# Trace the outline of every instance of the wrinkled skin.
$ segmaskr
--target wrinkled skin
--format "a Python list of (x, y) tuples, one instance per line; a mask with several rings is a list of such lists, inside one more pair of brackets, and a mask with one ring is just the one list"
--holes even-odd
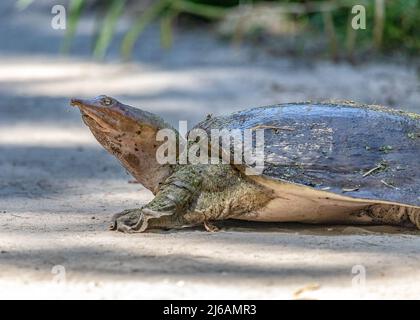
[(169, 165), (160, 165), (156, 160), (155, 154), (157, 149), (161, 144), (155, 140), (156, 133), (159, 129), (172, 127), (161, 119), (152, 114), (120, 103), (114, 99), (104, 96), (100, 96), (91, 100), (71, 99), (71, 105), (79, 107), (84, 122), (104, 148), (119, 159), (124, 167), (142, 184), (151, 191), (156, 194), (159, 187), (159, 183), (163, 181), (172, 174), (173, 170)]
[[(126, 210), (115, 215), (110, 229), (125, 232), (142, 232), (154, 228), (169, 229), (204, 224), (207, 230), (214, 230), (209, 222), (231, 218), (256, 221), (254, 213), (272, 210), (270, 204), (287, 199), (289, 195), (280, 193), (265, 183), (245, 176), (242, 169), (229, 164), (195, 165), (160, 165), (156, 159), (156, 151), (163, 142), (156, 141), (156, 133), (162, 128), (173, 128), (155, 115), (123, 104), (112, 98), (105, 96), (100, 96), (90, 100), (72, 99), (71, 104), (79, 108), (84, 122), (104, 148), (119, 159), (123, 166), (141, 183), (155, 194), (155, 198), (142, 208)], [(351, 214), (353, 220), (344, 220), (353, 223), (382, 223), (420, 227), (420, 210), (415, 207), (376, 203), (361, 203), (357, 210)], [(270, 221), (297, 221), (290, 218), (285, 218)], [(307, 200), (312, 201), (318, 196), (311, 195)], [(327, 193), (325, 201), (331, 196)], [(309, 220), (300, 219), (304, 222)]]

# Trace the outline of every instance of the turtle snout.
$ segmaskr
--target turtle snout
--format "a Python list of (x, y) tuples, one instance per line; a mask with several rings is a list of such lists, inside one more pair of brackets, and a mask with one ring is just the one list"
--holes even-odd
[(81, 99), (73, 98), (70, 101), (70, 105), (72, 106), (79, 107), (83, 105), (83, 103)]

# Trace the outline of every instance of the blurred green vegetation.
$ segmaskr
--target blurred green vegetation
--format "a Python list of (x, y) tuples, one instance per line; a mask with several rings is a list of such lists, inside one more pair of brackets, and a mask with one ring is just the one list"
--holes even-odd
[[(67, 33), (63, 43), (63, 51), (69, 51), (80, 18), (84, 14), (96, 14), (98, 22), (93, 51), (94, 57), (103, 58), (113, 38), (118, 20), (124, 15), (132, 16), (131, 24), (129, 29), (124, 36), (121, 43), (121, 53), (123, 57), (129, 58), (135, 44), (147, 26), (153, 23), (159, 23), (161, 31), (161, 42), (164, 47), (170, 47), (173, 40), (173, 27), (178, 16), (186, 16), (195, 17), (208, 22), (216, 22), (221, 20), (233, 10), (244, 7), (267, 5), (277, 8), (294, 20), (305, 24), (311, 33), (317, 33), (326, 39), (329, 44), (325, 49), (329, 51), (331, 56), (346, 55), (350, 56), (359, 51), (368, 50), (385, 53), (400, 51), (415, 55), (420, 52), (420, 0), (271, 0), (153, 0), (69, 0), (68, 11), (68, 24)], [(366, 10), (366, 29), (354, 31), (350, 26), (352, 17), (351, 7), (358, 4), (365, 6)], [(23, 8), (28, 7), (30, 3), (38, 0), (19, 0), (17, 5)]]

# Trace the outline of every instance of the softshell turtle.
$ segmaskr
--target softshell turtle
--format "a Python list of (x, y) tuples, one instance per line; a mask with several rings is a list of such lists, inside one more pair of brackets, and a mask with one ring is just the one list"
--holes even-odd
[(212, 129), (217, 129), (264, 130), (264, 166), (260, 174), (246, 175), (247, 165), (226, 163), (206, 164), (160, 164), (155, 154), (164, 142), (156, 139), (157, 132), (165, 128), (175, 129), (159, 117), (151, 113), (125, 105), (110, 97), (100, 96), (91, 100), (71, 99), (71, 105), (79, 107), (84, 122), (104, 148), (119, 159), (123, 166), (142, 184), (156, 195), (151, 202), (141, 208), (126, 210), (114, 216), (111, 229), (126, 232), (140, 232), (154, 228), (175, 228), (204, 224), (209, 229), (213, 220), (236, 219), (254, 221), (363, 224), (389, 224), (420, 228), (420, 175), (419, 170), (420, 148), (420, 115), (389, 109), (379, 106), (361, 105), (351, 102), (293, 103), (261, 107), (217, 117), (209, 116), (194, 127), (210, 134)]

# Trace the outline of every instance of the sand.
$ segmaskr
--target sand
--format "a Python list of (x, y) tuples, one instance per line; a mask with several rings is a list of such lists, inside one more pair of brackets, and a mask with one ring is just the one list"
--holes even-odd
[[(127, 208), (139, 207), (152, 199), (152, 194), (138, 184), (128, 183), (132, 179), (117, 162), (101, 148), (81, 121), (77, 110), (68, 106), (70, 96), (91, 97), (104, 93), (130, 104), (159, 114), (176, 126), (179, 120), (188, 120), (191, 126), (209, 113), (219, 114), (260, 105), (312, 99), (350, 99), (365, 103), (378, 103), (420, 112), (420, 86), (417, 69), (408, 63), (372, 62), (355, 66), (325, 61), (302, 61), (288, 57), (274, 57), (245, 46), (239, 50), (200, 30), (177, 33), (175, 46), (169, 51), (160, 50), (156, 29), (149, 30), (135, 49), (133, 63), (119, 63), (116, 45), (105, 62), (94, 62), (89, 55), (89, 32), (80, 30), (71, 56), (60, 56), (57, 52), (63, 32), (50, 28), (50, 1), (44, 1), (22, 12), (13, 11), (13, 1), (2, 1), (0, 8), (2, 37), (0, 51), (0, 298), (200, 298), (275, 299), (420, 298), (420, 232), (391, 227), (314, 226), (287, 224), (226, 223), (218, 233), (206, 233), (203, 228), (129, 235), (107, 231), (111, 215)], [(89, 27), (92, 21), (84, 20), (82, 26)]]

